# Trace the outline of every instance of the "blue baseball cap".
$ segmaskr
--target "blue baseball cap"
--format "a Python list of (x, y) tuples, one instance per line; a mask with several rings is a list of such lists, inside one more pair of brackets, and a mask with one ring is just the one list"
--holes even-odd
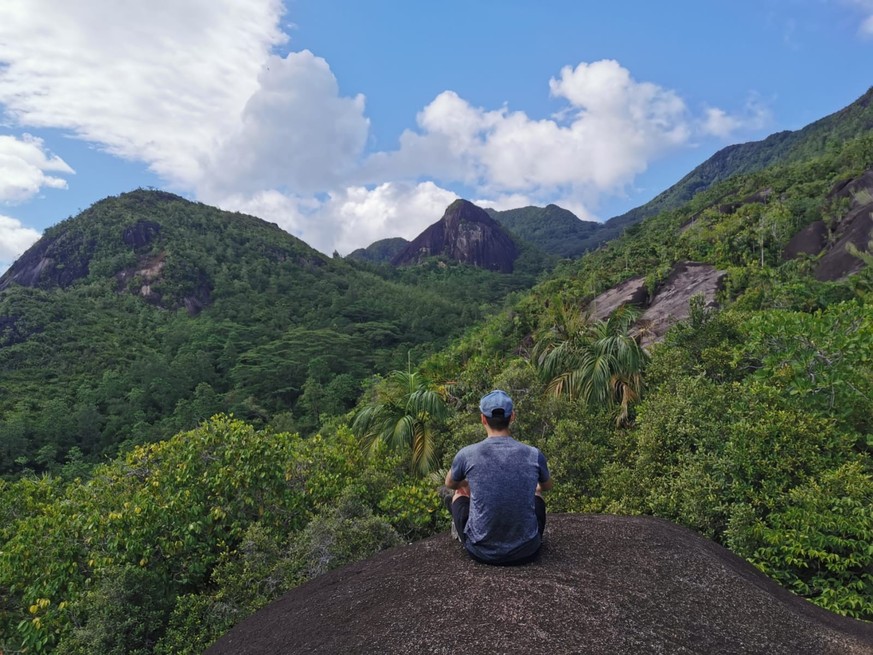
[(503, 416), (508, 417), (513, 413), (513, 401), (503, 390), (494, 390), (481, 399), (479, 406), (481, 413), (488, 418), (493, 418), (495, 410), (502, 410)]

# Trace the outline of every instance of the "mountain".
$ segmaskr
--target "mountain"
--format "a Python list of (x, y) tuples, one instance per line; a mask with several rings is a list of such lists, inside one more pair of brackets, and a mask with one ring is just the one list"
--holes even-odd
[(573, 213), (554, 204), (550, 204), (543, 208), (533, 206), (503, 211), (488, 209), (488, 214), (515, 235), (539, 248), (549, 254), (564, 258), (576, 258), (589, 249), (601, 227), (600, 223), (580, 220)]
[(77, 216), (51, 227), (0, 279), (0, 414), (0, 474), (51, 468), (64, 462), (73, 452), (90, 460), (113, 453), (122, 445), (164, 438), (222, 410), (261, 424), (282, 413), (286, 426), (307, 433), (317, 428), (320, 417), (342, 413), (354, 405), (365, 377), (406, 365), (408, 352), (431, 353), (481, 316), (482, 308), (533, 281), (486, 272), (476, 275), (437, 270), (405, 278), (398, 272), (390, 280), (342, 259), (326, 257), (278, 227), (255, 217), (226, 212), (161, 191), (140, 190), (100, 201)]
[(658, 213), (676, 208), (690, 200), (695, 194), (735, 175), (753, 173), (775, 164), (796, 162), (822, 155), (849, 140), (873, 129), (873, 86), (867, 92), (850, 105), (799, 130), (778, 132), (762, 140), (729, 146), (720, 150), (673, 185), (649, 202), (605, 222), (599, 236), (605, 241), (619, 235), (627, 227)]
[(511, 273), (516, 259), (520, 253), (516, 243), (486, 211), (465, 200), (456, 200), (446, 210), (442, 218), (424, 231), (395, 256), (391, 263), (396, 266), (404, 266), (418, 263), (428, 258), (442, 256), (448, 259), (488, 270)]
[(353, 251), (346, 256), (346, 259), (358, 261), (362, 261), (374, 263), (389, 263), (401, 251), (410, 243), (402, 237), (395, 237), (378, 240), (365, 248), (360, 248)]
[(547, 253), (563, 257), (576, 258), (621, 235), (624, 230), (646, 218), (681, 206), (698, 193), (735, 175), (754, 173), (775, 164), (803, 161), (823, 154), (848, 140), (873, 129), (873, 86), (866, 93), (850, 105), (797, 131), (782, 131), (759, 141), (732, 145), (721, 149), (674, 184), (647, 203), (601, 223), (581, 221), (570, 212), (551, 204), (544, 208), (532, 207), (503, 211), (488, 210), (490, 215), (519, 237), (536, 245)]
[[(503, 211), (487, 209), (489, 215), (521, 240), (530, 243), (549, 255), (565, 258), (577, 258), (619, 236), (628, 228), (644, 219), (681, 206), (698, 193), (735, 175), (754, 173), (775, 164), (796, 162), (821, 155), (850, 139), (873, 129), (873, 86), (864, 95), (850, 105), (797, 131), (782, 131), (759, 141), (732, 145), (720, 150), (649, 202), (601, 223), (580, 220), (571, 212), (552, 204), (542, 207), (533, 206)], [(372, 256), (356, 250), (360, 259), (385, 261), (388, 256), (377, 254), (385, 251), (382, 242), (376, 242)]]

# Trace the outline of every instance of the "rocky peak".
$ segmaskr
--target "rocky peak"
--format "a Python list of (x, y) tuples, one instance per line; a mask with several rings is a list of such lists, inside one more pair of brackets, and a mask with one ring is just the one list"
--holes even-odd
[(517, 245), (495, 220), (490, 217), (486, 211), (465, 200), (457, 200), (449, 206), (441, 219), (429, 227), (393, 258), (392, 264), (399, 266), (415, 264), (429, 257), (440, 256), (481, 268), (507, 273), (512, 272), (514, 263), (519, 253)]

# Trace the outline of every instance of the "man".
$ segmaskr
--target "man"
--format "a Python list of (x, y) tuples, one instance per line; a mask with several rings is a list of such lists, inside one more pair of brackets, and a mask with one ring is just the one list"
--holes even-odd
[(452, 515), (454, 531), (471, 556), (478, 561), (491, 564), (520, 564), (531, 560), (538, 554), (545, 525), (546, 513), (541, 493), (553, 487), (545, 457), (538, 449), (515, 440), (509, 433), (510, 424), (515, 418), (512, 400), (503, 390), (494, 390), (480, 400), (481, 421), (488, 436), (483, 441), (467, 446), (458, 452), (446, 477), (445, 486), (454, 491), (449, 506)]

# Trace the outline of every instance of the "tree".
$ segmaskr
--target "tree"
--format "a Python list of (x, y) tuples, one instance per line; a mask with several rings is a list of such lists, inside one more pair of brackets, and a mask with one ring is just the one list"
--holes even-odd
[(449, 411), (442, 397), (429, 387), (428, 383), (420, 373), (412, 371), (410, 366), (406, 371), (394, 370), (376, 390), (374, 402), (366, 405), (356, 414), (352, 427), (356, 435), (372, 448), (383, 442), (392, 449), (409, 448), (411, 452), (410, 464), (413, 470), (423, 474), (429, 472), (435, 465), (433, 430), (434, 423), (448, 417)]
[(606, 321), (594, 319), (575, 308), (568, 308), (561, 301), (555, 306), (549, 326), (539, 334), (532, 355), (535, 366), (547, 382), (547, 392), (588, 404), (609, 405), (617, 404), (620, 408), (616, 423), (627, 422), (630, 405), (640, 399), (642, 388), (641, 372), (648, 358), (638, 340), (630, 331), (639, 314), (637, 310), (627, 305), (615, 310)]

